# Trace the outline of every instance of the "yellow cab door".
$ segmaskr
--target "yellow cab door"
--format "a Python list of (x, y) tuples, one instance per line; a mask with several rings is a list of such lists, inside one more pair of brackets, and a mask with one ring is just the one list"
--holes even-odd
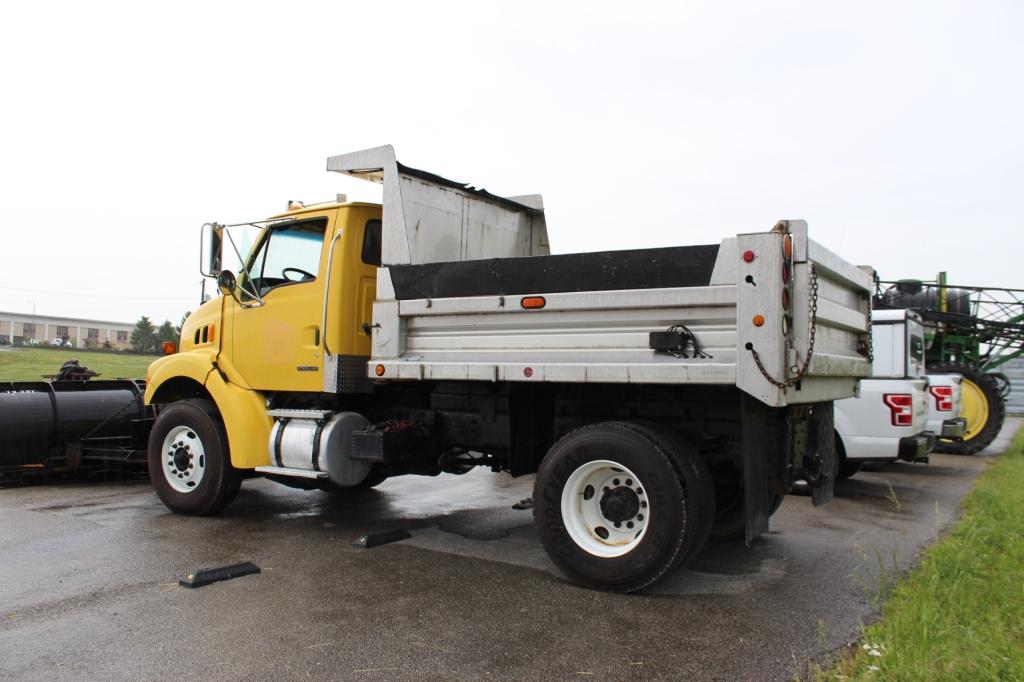
[(325, 344), (327, 389), (343, 393), (368, 391), (373, 387), (367, 378), (367, 365), (371, 353), (370, 330), (373, 322), (372, 307), (375, 296), (377, 269), (381, 261), (381, 225), (379, 205), (355, 203), (341, 206), (338, 216), (338, 226), (341, 233), (335, 252), (326, 319)]
[(238, 291), (240, 302), (235, 304), (232, 317), (232, 358), (234, 366), (248, 385), (257, 390), (305, 391), (317, 392), (323, 389), (323, 367), (321, 329), (326, 273), (327, 252), (333, 232), (337, 209), (302, 213), (294, 218), (272, 223), (266, 230), (248, 262), (248, 273), (243, 273)]

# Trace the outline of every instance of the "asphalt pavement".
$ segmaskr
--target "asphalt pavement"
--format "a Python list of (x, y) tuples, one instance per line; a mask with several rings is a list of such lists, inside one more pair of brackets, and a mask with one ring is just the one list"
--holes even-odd
[[(480, 470), (458, 477), (390, 479), (374, 491), (339, 494), (293, 490), (264, 480), (247, 481), (235, 503), (219, 518), (190, 518), (169, 514), (146, 483), (79, 483), (0, 488), (0, 678), (16, 680), (110, 679), (577, 680), (599, 679), (786, 680), (855, 638), (877, 612), (884, 586), (955, 520), (959, 502), (989, 458), (933, 455), (930, 465), (893, 464), (840, 483), (833, 503), (815, 510), (807, 497), (789, 496), (772, 520), (772, 531), (748, 548), (740, 543), (710, 545), (693, 563), (642, 595), (615, 595), (585, 590), (567, 581), (547, 559), (533, 529), (531, 512), (511, 508), (531, 492), (532, 477), (517, 479)], [(199, 568), (253, 561), (263, 572), (195, 589), (180, 587), (176, 581)], [(367, 550), (351, 546), (363, 533), (406, 528), (412, 538)], [(1022, 421), (1009, 418), (999, 439), (983, 455), (1001, 453)]]

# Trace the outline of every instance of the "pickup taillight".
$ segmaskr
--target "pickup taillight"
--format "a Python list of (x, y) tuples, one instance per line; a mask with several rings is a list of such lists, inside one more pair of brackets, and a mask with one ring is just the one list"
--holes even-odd
[(953, 391), (952, 387), (946, 386), (931, 386), (929, 391), (935, 400), (935, 406), (937, 411), (948, 412), (952, 411), (953, 407), (953, 398), (952, 400)]
[(913, 422), (913, 399), (911, 394), (883, 394), (883, 402), (891, 409), (891, 424), (894, 426), (911, 426)]

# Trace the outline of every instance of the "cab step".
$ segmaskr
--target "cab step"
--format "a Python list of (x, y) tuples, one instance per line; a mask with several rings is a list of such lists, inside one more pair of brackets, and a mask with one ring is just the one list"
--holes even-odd
[(328, 478), (328, 473), (324, 471), (318, 471), (285, 467), (271, 466), (260, 466), (255, 468), (256, 472), (269, 475), (280, 476), (287, 476), (311, 479), (324, 479)]

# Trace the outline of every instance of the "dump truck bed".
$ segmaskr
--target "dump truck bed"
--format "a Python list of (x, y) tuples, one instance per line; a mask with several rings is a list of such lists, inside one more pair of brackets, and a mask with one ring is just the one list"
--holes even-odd
[[(873, 282), (869, 275), (807, 238), (807, 225), (799, 220), (778, 222), (770, 231), (728, 237), (718, 244), (641, 250), (549, 255), (547, 227), (540, 195), (506, 197), (397, 163), (393, 148), (386, 146), (328, 158), (327, 169), (383, 184), (382, 267), (378, 273), (369, 377), (384, 380), (447, 380), (696, 384), (733, 384), (770, 406), (845, 398), (854, 395), (857, 380), (870, 373), (868, 319)], [(665, 339), (692, 338), (703, 350), (665, 346)]]
[[(451, 380), (673, 384), (735, 384), (770, 405), (814, 402), (853, 396), (857, 379), (870, 373), (865, 340), (870, 277), (807, 239), (804, 223), (792, 221), (799, 254), (818, 254), (822, 260), (793, 261), (790, 286), (783, 286), (781, 273), (782, 233), (743, 235), (713, 245), (390, 266), (380, 270), (374, 316), (374, 346), (368, 376), (395, 380)], [(675, 353), (652, 348), (651, 333), (675, 329), (690, 331), (698, 343)], [(810, 300), (816, 289), (815, 350), (803, 376), (789, 387), (775, 386), (767, 377), (784, 384), (796, 376), (808, 351), (811, 322)], [(789, 322), (783, 322), (782, 289), (790, 299)], [(758, 366), (747, 343), (757, 350), (764, 372)], [(746, 250), (756, 253), (751, 264), (741, 258)], [(752, 319), (759, 314), (764, 322), (758, 327)]]

